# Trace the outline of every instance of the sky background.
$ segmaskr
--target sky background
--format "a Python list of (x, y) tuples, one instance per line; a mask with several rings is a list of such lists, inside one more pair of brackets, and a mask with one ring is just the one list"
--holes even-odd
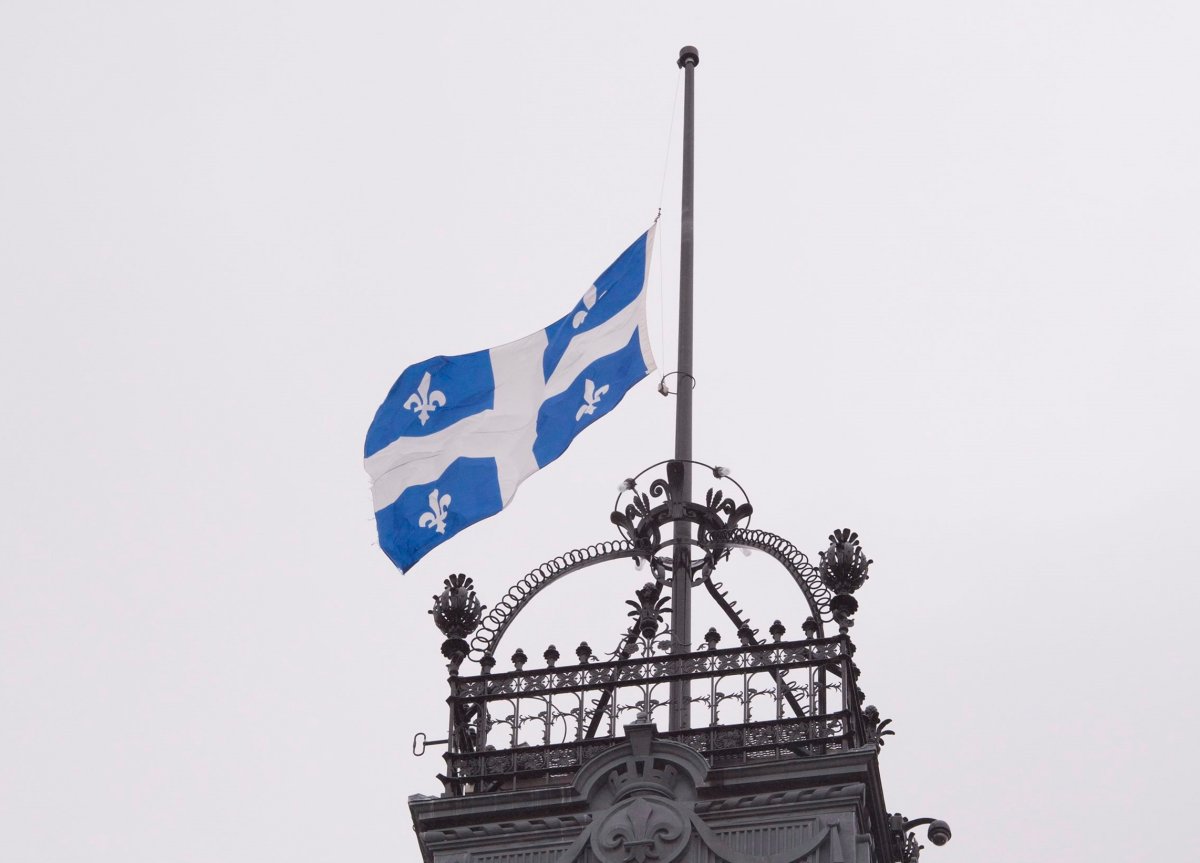
[[(1193, 3), (1005, 3), (715, 4), (46, 2), (0, 6), (0, 742), (0, 857), (9, 862), (417, 860), (406, 796), (438, 791), (439, 750), (413, 758), (413, 733), (440, 737), (446, 723), (440, 638), (426, 612), (447, 573), (468, 572), (489, 603), (528, 570), (565, 550), (616, 536), (607, 519), (619, 480), (670, 454), (674, 406), (647, 379), (557, 462), (525, 483), (510, 508), (436, 550), (405, 577), (377, 549), (361, 444), (374, 410), (404, 366), (432, 355), (474, 351), (521, 337), (566, 314), (589, 283), (664, 208), (650, 301), (652, 340), (663, 371), (674, 367), (681, 106), (670, 136), (680, 45), (697, 45), (696, 457), (732, 467), (755, 505), (755, 526), (785, 535), (814, 557), (835, 527), (854, 527), (874, 561), (854, 633), (864, 690), (898, 731), (881, 756), (888, 810), (949, 820), (954, 841), (924, 853), (933, 862), (1187, 859), (1195, 854), (1196, 605), (1200, 234), (1200, 12)], [(506, 646), (607, 644), (624, 628), (624, 601), (646, 576), (616, 564), (576, 576), (541, 597)], [(805, 612), (777, 570), (735, 556), (725, 580), (760, 627), (778, 616), (797, 634)]]

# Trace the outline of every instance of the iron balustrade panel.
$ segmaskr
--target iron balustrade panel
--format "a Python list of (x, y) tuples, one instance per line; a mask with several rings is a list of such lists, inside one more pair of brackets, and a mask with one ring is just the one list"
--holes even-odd
[(648, 655), (617, 660), (449, 679), (451, 724), (445, 781), (450, 794), (564, 783), (590, 758), (622, 742), (626, 722), (660, 720), (668, 707), (667, 689), (672, 681), (693, 680), (689, 707), (696, 727), (660, 734), (698, 751), (714, 766), (832, 753), (862, 745), (866, 739), (849, 638), (844, 634), (832, 638), (758, 644), (673, 655)]
[[(633, 718), (655, 719), (667, 702), (668, 684), (681, 679), (698, 682), (687, 702), (695, 725), (740, 725), (766, 720), (813, 716), (848, 709), (843, 682), (851, 667), (852, 646), (845, 635), (833, 638), (745, 645), (735, 648), (670, 655), (647, 655), (607, 662), (451, 678), (449, 752), (458, 753), (477, 752), (489, 748), (518, 749), (618, 736), (619, 727)], [(840, 696), (837, 704), (828, 703), (833, 696)]]
[(510, 777), (540, 776), (544, 778), (557, 774), (568, 777), (591, 758), (620, 744), (621, 738), (605, 738), (599, 740), (512, 749), (469, 753), (449, 753), (444, 756), (454, 779), (460, 782), (473, 783)]
[(846, 711), (829, 715), (693, 729), (661, 733), (660, 737), (683, 744), (701, 753), (714, 766), (730, 763), (742, 763), (747, 760), (785, 758), (800, 754), (806, 755), (825, 754), (847, 748), (851, 745)]
[[(714, 767), (732, 766), (760, 761), (835, 753), (852, 748), (848, 714), (844, 711), (828, 715), (659, 733), (662, 739), (675, 741), (696, 750)], [(460, 795), (470, 786), (473, 791), (489, 791), (521, 785), (567, 783), (576, 771), (594, 757), (622, 743), (624, 738), (610, 737), (568, 743), (466, 753), (448, 753), (444, 756), (449, 770), (448, 781)]]
[(450, 702), (482, 702), (563, 694), (589, 690), (684, 679), (692, 680), (754, 672), (784, 671), (804, 668), (829, 669), (849, 654), (847, 637), (839, 636), (832, 638), (761, 644), (680, 654), (634, 658), (569, 666), (488, 675), (451, 677)]

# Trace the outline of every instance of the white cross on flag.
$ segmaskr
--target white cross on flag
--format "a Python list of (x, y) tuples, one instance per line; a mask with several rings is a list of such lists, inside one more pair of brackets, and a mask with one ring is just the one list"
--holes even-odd
[(646, 281), (654, 230), (653, 226), (608, 267), (566, 316), (530, 336), (499, 347), (451, 357), (437, 356), (409, 367), (401, 375), (378, 410), (365, 439), (365, 467), (371, 479), (380, 546), (402, 572), (412, 567), (424, 554), (468, 526), (496, 513), (510, 502), (520, 482), (561, 455), (579, 432), (615, 407), (630, 388), (655, 368), (646, 327)]

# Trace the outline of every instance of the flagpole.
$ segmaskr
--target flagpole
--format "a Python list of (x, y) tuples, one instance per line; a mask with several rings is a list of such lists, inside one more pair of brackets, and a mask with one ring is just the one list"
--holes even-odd
[[(692, 496), (692, 420), (694, 379), (693, 374), (693, 235), (694, 173), (694, 71), (699, 61), (698, 50), (690, 45), (680, 50), (678, 64), (684, 71), (684, 130), (683, 134), (680, 281), (675, 452), (675, 459), (683, 463), (683, 474), (680, 500), (690, 501)], [(679, 519), (674, 525), (674, 539), (671, 598), (672, 653), (682, 653), (691, 650), (691, 524)], [(690, 728), (690, 683), (684, 679), (670, 683), (670, 730)]]

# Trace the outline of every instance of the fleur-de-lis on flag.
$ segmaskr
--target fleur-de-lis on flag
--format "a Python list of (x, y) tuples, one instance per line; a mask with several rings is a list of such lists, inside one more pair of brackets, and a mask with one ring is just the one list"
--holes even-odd
[(577, 329), (583, 324), (586, 319), (588, 312), (593, 308), (600, 297), (597, 294), (595, 285), (591, 285), (587, 290), (584, 295), (582, 300), (584, 308), (574, 314), (572, 321), (572, 328)]
[(444, 393), (439, 390), (430, 391), (431, 381), (431, 373), (427, 371), (424, 375), (415, 393), (411, 394), (404, 404), (404, 410), (413, 410), (417, 412), (422, 425), (426, 424), (429, 414), (435, 411), (437, 407), (445, 406), (446, 400)]
[(597, 405), (602, 397), (609, 389), (609, 385), (603, 385), (597, 388), (592, 380), (586, 378), (585, 382), (584, 399), (584, 403), (578, 410), (576, 416), (576, 421), (581, 420), (583, 416), (594, 414)]
[(436, 488), (431, 491), (428, 500), (431, 510), (421, 515), (418, 523), (420, 527), (434, 529), (440, 534), (444, 534), (446, 529), (446, 520), (451, 499), (450, 494), (440, 494)]
[[(399, 570), (407, 572), (431, 550), (474, 524), (505, 509), (524, 481), (559, 458), (579, 435), (618, 407), (626, 393), (656, 367), (647, 332), (646, 279), (654, 233), (653, 227), (642, 234), (594, 279), (576, 282), (547, 324), (523, 338), (463, 354), (430, 356), (404, 368), (377, 409), (363, 445), (364, 464), (372, 482), (371, 493), (380, 547)], [(451, 322), (436, 316), (420, 323), (425, 329)]]

